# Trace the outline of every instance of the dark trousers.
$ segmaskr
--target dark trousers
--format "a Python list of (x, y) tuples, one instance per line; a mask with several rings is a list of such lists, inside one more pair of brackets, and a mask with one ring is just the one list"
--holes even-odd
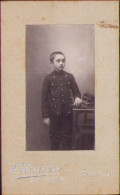
[(51, 149), (52, 150), (59, 150), (60, 145), (62, 146), (62, 150), (71, 150), (72, 133), (72, 114), (67, 115), (63, 114), (59, 116), (51, 116), (50, 119), (51, 121), (50, 130), (49, 134), (50, 133)]

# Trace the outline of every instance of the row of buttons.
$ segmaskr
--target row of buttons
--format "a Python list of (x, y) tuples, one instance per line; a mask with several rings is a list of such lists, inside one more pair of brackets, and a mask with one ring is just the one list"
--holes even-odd
[[(63, 90), (64, 92), (63, 88), (59, 89), (61, 90), (61, 97), (64, 97), (64, 93)], [(64, 102), (66, 100), (63, 99), (60, 101)], [(58, 115), (61, 113), (57, 112), (55, 113)], [(53, 76), (53, 80), (54, 79), (57, 77)], [(61, 86), (63, 86), (63, 83), (60, 83)], [(58, 106), (54, 105), (54, 109), (55, 108)], [(72, 111), (68, 111), (69, 115), (71, 112)], [(70, 84), (70, 81), (68, 81), (68, 84)], [(60, 80), (61, 82), (62, 78), (60, 78)], [(52, 85), (53, 87), (54, 83), (52, 83)], [(52, 91), (52, 93), (53, 95), (54, 91)], [(55, 98), (53, 98), (53, 100), (54, 102)], [(64, 76), (67, 77), (67, 75)], [(70, 90), (71, 92), (71, 89)]]
[[(62, 92), (61, 96), (64, 97), (64, 94)], [(53, 98), (53, 102), (55, 99), (56, 98)], [(60, 90), (63, 91), (63, 89)], [(53, 90), (52, 93), (54, 93)], [(71, 89), (70, 90), (71, 92)], [(70, 96), (70, 98), (71, 98), (71, 97)]]
[[(61, 91), (63, 91), (63, 88), (61, 88)], [(70, 91), (72, 91), (71, 88)], [(54, 93), (54, 91), (51, 92)]]
[[(57, 112), (55, 113), (58, 115), (61, 113)], [(72, 113), (70, 112), (72, 111), (68, 111), (68, 114)]]
[[(55, 99), (56, 98), (51, 99), (54, 101)], [(63, 102), (66, 100), (62, 99)], [(64, 94), (61, 95), (64, 96)], [(70, 98), (71, 100), (71, 97)]]
[[(60, 85), (62, 86), (64, 84), (61, 83)], [(70, 84), (70, 81), (68, 81), (68, 84)], [(54, 84), (55, 83), (50, 84), (53, 86)]]
[[(55, 99), (56, 98), (53, 98), (53, 102)], [(61, 100), (64, 102), (66, 100)], [(64, 96), (64, 94), (61, 95)]]
[[(61, 96), (64, 96), (63, 92), (63, 88), (61, 89), (62, 93)], [(54, 92), (55, 91), (52, 91), (52, 95)], [(70, 93), (72, 91), (70, 88)]]

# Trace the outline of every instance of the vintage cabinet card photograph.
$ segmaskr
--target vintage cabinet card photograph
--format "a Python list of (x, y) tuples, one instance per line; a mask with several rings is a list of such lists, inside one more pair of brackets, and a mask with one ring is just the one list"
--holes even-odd
[(76, 194), (119, 194), (119, 91), (119, 1), (1, 1), (1, 55), (2, 109), (2, 195), (11, 195)]

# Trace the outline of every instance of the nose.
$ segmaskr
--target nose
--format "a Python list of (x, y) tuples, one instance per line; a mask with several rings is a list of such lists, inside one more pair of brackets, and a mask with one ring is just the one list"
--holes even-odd
[(63, 65), (63, 63), (64, 62), (60, 61), (60, 65)]

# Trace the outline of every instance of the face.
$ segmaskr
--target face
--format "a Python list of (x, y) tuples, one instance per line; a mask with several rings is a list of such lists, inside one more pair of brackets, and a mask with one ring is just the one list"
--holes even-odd
[(52, 64), (54, 68), (54, 70), (59, 71), (63, 70), (65, 66), (65, 59), (64, 55), (60, 54), (57, 54), (54, 59)]

